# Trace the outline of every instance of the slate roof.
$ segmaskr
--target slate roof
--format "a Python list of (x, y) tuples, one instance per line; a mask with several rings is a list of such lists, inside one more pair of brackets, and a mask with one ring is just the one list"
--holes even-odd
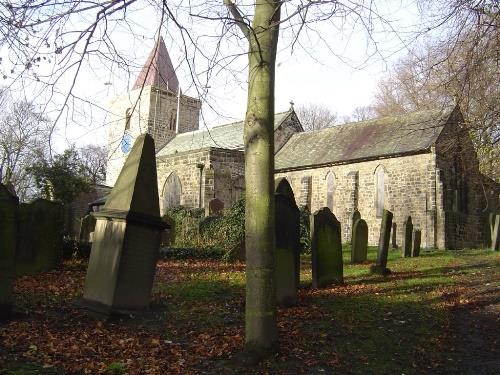
[(420, 111), (398, 116), (394, 116), (346, 124), (311, 132), (295, 133), (276, 155), (275, 160), (275, 170), (281, 170), (346, 162), (420, 152), (429, 149), (434, 144), (454, 109), (450, 107), (443, 110), (432, 110)]
[(161, 36), (150, 53), (132, 89), (135, 89), (150, 85), (175, 92), (177, 92), (179, 88), (179, 83), (172, 63), (166, 48), (163, 38)]
[[(221, 125), (209, 129), (205, 129), (189, 132), (179, 134), (164, 146), (157, 152), (157, 156), (162, 156), (174, 154), (180, 152), (190, 151), (209, 147), (236, 150), (243, 150), (244, 146), (243, 137), (243, 133), (244, 121)], [(274, 122), (275, 131), (292, 112), (292, 110), (275, 114)]]

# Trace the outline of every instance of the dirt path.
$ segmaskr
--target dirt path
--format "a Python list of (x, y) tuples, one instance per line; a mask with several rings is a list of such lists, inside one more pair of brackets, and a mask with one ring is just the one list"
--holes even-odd
[(457, 352), (460, 363), (459, 368), (463, 369), (464, 374), (478, 375), (493, 374), (500, 374), (500, 285), (499, 264), (496, 268), (489, 266), (467, 277), (467, 281), (462, 284), (462, 292), (456, 298), (455, 304), (451, 308), (450, 331), (450, 337), (452, 345), (449, 349)]

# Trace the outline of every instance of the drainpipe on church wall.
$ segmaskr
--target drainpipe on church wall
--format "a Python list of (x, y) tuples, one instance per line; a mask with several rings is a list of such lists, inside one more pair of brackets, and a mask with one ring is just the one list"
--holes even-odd
[(196, 166), (200, 171), (199, 180), (199, 208), (202, 208), (202, 196), (203, 174), (204, 164), (202, 163), (197, 163)]

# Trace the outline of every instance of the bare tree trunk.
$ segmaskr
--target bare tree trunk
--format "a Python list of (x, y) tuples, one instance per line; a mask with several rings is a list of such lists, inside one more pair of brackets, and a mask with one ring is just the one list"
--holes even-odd
[(249, 42), (249, 62), (248, 97), (244, 134), (245, 144), (245, 160), (246, 216), (245, 220), (246, 240), (246, 310), (245, 315), (246, 331), (246, 348), (250, 353), (265, 356), (277, 348), (276, 300), (274, 270), (275, 270), (274, 245), (274, 110), (275, 62), (279, 30), (280, 2), (275, 0), (265, 0), (256, 4), (252, 28), (247, 35)]

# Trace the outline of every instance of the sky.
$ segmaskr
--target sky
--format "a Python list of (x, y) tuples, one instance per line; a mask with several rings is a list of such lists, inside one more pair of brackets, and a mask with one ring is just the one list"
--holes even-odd
[[(367, 29), (357, 18), (342, 17), (325, 20), (302, 28), (298, 39), (293, 43), (299, 27), (286, 22), (281, 28), (276, 67), (275, 111), (280, 112), (289, 109), (291, 100), (297, 106), (320, 104), (329, 108), (341, 117), (350, 115), (356, 107), (370, 105), (376, 90), (377, 82), (387, 74), (392, 64), (407, 52), (407, 42), (419, 26), (418, 11), (414, 1), (385, 0), (377, 2), (376, 13), (384, 15), (384, 20), (373, 18), (368, 26), (371, 34), (368, 38)], [(34, 100), (53, 120), (59, 116), (64, 103), (70, 109), (61, 113), (53, 139), (54, 148), (60, 152), (69, 145), (106, 144), (107, 115), (106, 110), (113, 98), (126, 92), (133, 84), (157, 37), (160, 16), (149, 4), (139, 2), (127, 11), (128, 23), (118, 23), (105, 32), (111, 35), (116, 51), (129, 59), (128, 72), (120, 68), (119, 61), (111, 62), (97, 55), (84, 61), (74, 84), (73, 93), (79, 98), (65, 102), (66, 94), (74, 79), (75, 65), (58, 79), (56, 91), (48, 89), (33, 79), (30, 84), (23, 83), (23, 95), (29, 100)], [(178, 29), (171, 19), (165, 19), (161, 31), (184, 93), (196, 97), (203, 95), (201, 127), (208, 127), (243, 119), (245, 114), (247, 88), (246, 47), (238, 28), (224, 29), (220, 22), (190, 17), (182, 0), (175, 15), (195, 37), (196, 50), (190, 42), (186, 48)], [(210, 0), (194, 6), (188, 10), (208, 17), (224, 10), (219, 1), (210, 7)], [(219, 39), (220, 56), (242, 55), (235, 59), (225, 59), (210, 71), (208, 80), (206, 56), (212, 56)], [(38, 67), (37, 75), (49, 77), (63, 63), (66, 55), (54, 56), (55, 65), (47, 64)], [(92, 20), (91, 16), (80, 15), (71, 25), (76, 31)], [(296, 4), (292, 0), (287, 8), (282, 9), (282, 19), (286, 19)], [(242, 11), (253, 8), (240, 1)], [(4, 83), (11, 81), (16, 74), (9, 74)], [(105, 51), (103, 44), (94, 46), (98, 50)], [(197, 74), (197, 83), (193, 85), (193, 74)], [(3, 49), (0, 56), (4, 56), (9, 52)], [(223, 34), (222, 39), (214, 37)]]

